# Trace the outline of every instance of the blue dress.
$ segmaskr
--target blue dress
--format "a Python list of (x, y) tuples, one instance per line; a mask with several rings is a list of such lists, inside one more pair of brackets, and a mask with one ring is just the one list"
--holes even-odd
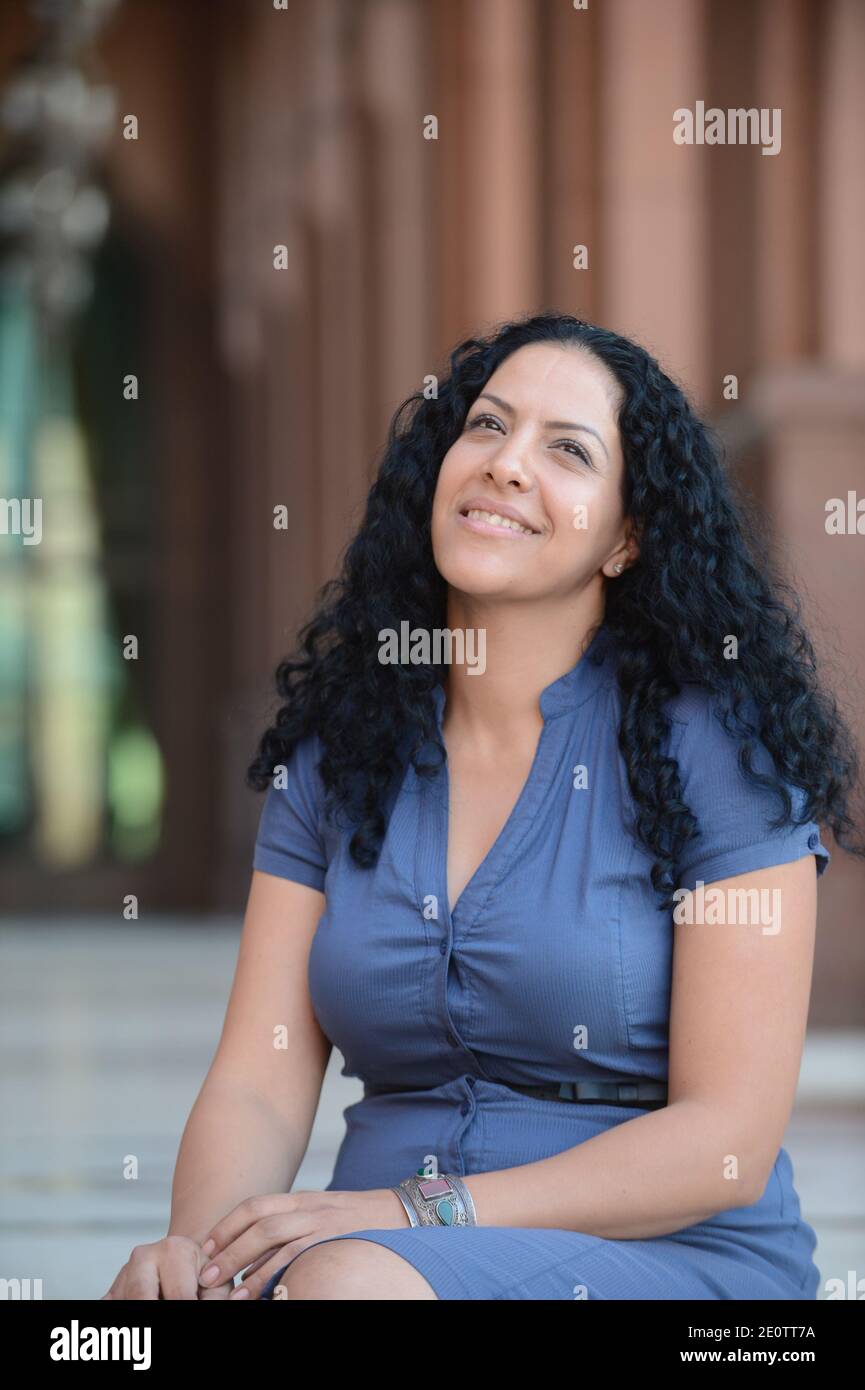
[[(647, 1112), (644, 1108), (532, 1098), (508, 1087), (572, 1080), (667, 1081), (673, 923), (650, 886), (651, 855), (628, 833), (633, 805), (617, 740), (621, 699), (615, 681), (616, 643), (604, 625), (581, 660), (539, 697), (543, 726), (530, 774), (502, 831), (451, 910), (447, 890), (448, 782), (446, 764), (430, 783), (407, 769), (392, 810), (377, 867), (361, 870), (348, 855), (348, 834), (324, 816), (317, 735), (298, 743), (287, 770), (287, 786), (267, 790), (255, 847), (254, 868), (322, 890), (327, 900), (311, 946), (308, 979), (316, 1017), (345, 1060), (342, 1074), (360, 1077), (368, 1094), (345, 1110), (346, 1130), (327, 1191), (389, 1187), (421, 1169), (469, 1175), (540, 1161)], [(369, 1229), (326, 1239), (365, 1239), (390, 1248), (421, 1272), (440, 1299), (815, 1299), (819, 1282), (815, 1231), (802, 1219), (790, 1158), (782, 1147), (760, 1200), (658, 1238), (610, 1239), (566, 1229), (488, 1227)], [(687, 845), (679, 864), (678, 882), (684, 889), (814, 854), (818, 876), (830, 860), (815, 824), (771, 829), (779, 799), (747, 782), (737, 767), (737, 745), (715, 719), (715, 699), (702, 686), (686, 685), (668, 707), (673, 722), (669, 750), (679, 763), (684, 798), (698, 819), (702, 834)], [(772, 766), (768, 751), (760, 743), (754, 766)], [(446, 694), (440, 684), (435, 697), (440, 729)], [(261, 1297), (269, 1299), (287, 1264), (267, 1284)], [(790, 787), (797, 812), (802, 793)]]

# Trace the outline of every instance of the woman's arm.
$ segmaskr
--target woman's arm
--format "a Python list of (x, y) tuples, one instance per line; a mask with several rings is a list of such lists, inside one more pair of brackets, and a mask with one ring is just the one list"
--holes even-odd
[(321, 892), (286, 879), (255, 871), (252, 878), (235, 975), (218, 1049), (184, 1129), (175, 1170), (169, 1235), (186, 1235), (197, 1241), (227, 1212), (251, 1195), (289, 1191), (307, 1148), (331, 1046), (317, 1023), (308, 993), (307, 976), (309, 949), (326, 900)]
[[(612, 1239), (643, 1239), (677, 1231), (727, 1209), (753, 1204), (762, 1195), (778, 1155), (794, 1101), (807, 1019), (813, 961), (816, 914), (815, 859), (810, 855), (793, 862), (736, 876), (710, 885), (722, 892), (728, 920), (734, 903), (749, 889), (752, 908), (748, 922), (740, 925), (675, 925), (670, 1025), (668, 1106), (623, 1123), (549, 1159), (513, 1168), (470, 1176), (466, 1182), (476, 1206), (479, 1225), (565, 1228)], [(780, 930), (771, 913), (780, 905)]]

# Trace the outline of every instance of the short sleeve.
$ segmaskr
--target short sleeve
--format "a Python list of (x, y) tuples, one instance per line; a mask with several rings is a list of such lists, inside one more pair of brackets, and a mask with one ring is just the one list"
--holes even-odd
[[(677, 887), (693, 891), (698, 881), (708, 883), (815, 854), (817, 877), (824, 873), (831, 856), (822, 843), (817, 823), (772, 825), (783, 809), (776, 792), (756, 785), (747, 779), (738, 765), (739, 741), (724, 729), (718, 718), (719, 699), (701, 687), (689, 684), (671, 704), (669, 712), (674, 720), (670, 754), (678, 760), (683, 799), (699, 823), (699, 834), (684, 845), (678, 859)], [(774, 762), (764, 743), (755, 738), (752, 765), (759, 773), (775, 775)], [(801, 815), (805, 797), (801, 789), (786, 782), (795, 816)]]
[(320, 824), (323, 791), (317, 769), (318, 739), (311, 735), (300, 740), (295, 746), (287, 763), (278, 765), (266, 794), (260, 817), (253, 858), (254, 869), (294, 881), (324, 892), (327, 859)]

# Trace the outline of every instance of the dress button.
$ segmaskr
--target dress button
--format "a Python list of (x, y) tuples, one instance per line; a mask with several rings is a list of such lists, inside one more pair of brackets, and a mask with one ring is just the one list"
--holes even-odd
[(455, 1036), (449, 1031), (446, 1035), (446, 1042), (453, 1047), (458, 1047), (459, 1044)]
[(447, 953), (447, 942), (443, 940), (440, 944), (439, 949), (441, 954), (444, 955)]
[(813, 850), (817, 849), (819, 844), (819, 835), (813, 832), (809, 835), (808, 842), (809, 848)]
[(470, 1104), (466, 1102), (461, 1107), (460, 1112), (462, 1116), (466, 1116), (469, 1112), (471, 1108)]

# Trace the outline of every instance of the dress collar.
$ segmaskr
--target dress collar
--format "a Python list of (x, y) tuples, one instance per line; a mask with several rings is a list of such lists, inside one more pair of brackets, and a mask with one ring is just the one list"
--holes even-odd
[[(569, 671), (546, 686), (539, 697), (540, 711), (544, 722), (561, 714), (578, 707), (591, 697), (600, 686), (609, 682), (615, 674), (615, 641), (608, 627), (603, 622), (586, 650)], [(432, 689), (437, 722), (441, 729), (446, 699), (444, 684), (440, 682)]]

